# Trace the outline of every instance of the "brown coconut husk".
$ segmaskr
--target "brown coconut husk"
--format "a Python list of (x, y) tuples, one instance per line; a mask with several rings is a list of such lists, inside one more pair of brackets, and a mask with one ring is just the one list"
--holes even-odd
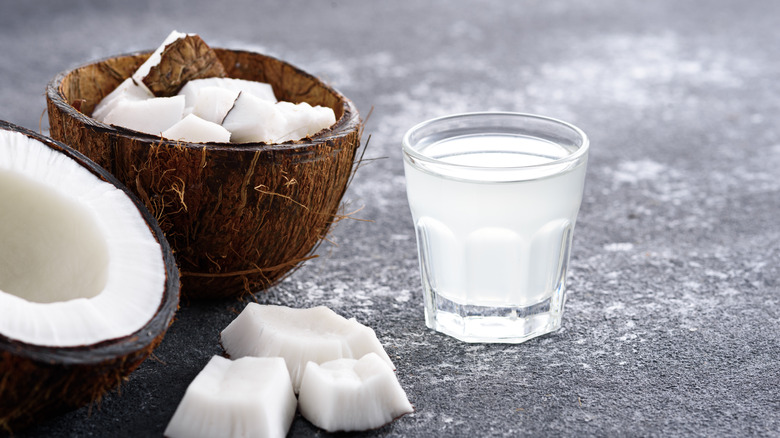
[(278, 144), (209, 144), (176, 142), (118, 127), (108, 126), (89, 117), (96, 104), (126, 78), (148, 57), (148, 53), (117, 56), (59, 74), (48, 86), (47, 97), (51, 136), (70, 144), (107, 169), (139, 196), (156, 217), (174, 249), (182, 274), (182, 295), (194, 298), (217, 298), (243, 295), (267, 288), (308, 258), (333, 221), (347, 185), (360, 141), (362, 123), (356, 109), (350, 100), (318, 79), (278, 59), (251, 52), (214, 49), (229, 77), (270, 83), (280, 100), (327, 106), (334, 110), (337, 121), (335, 125), (301, 141)]
[(188, 35), (166, 46), (161, 54), (160, 62), (156, 65), (151, 67), (147, 76), (142, 79), (144, 83), (155, 96), (171, 96), (176, 94), (186, 82), (193, 79), (213, 77), (224, 77), (226, 73), (224, 67), (214, 51), (197, 35)]
[(179, 277), (173, 255), (164, 235), (142, 203), (114, 177), (72, 149), (25, 129), (0, 121), (0, 129), (20, 132), (73, 159), (101, 179), (110, 183), (124, 191), (136, 205), (161, 247), (166, 270), (165, 291), (157, 312), (145, 326), (129, 336), (92, 345), (73, 347), (50, 347), (29, 344), (0, 335), (0, 435), (3, 431), (11, 433), (48, 417), (92, 403), (98, 403), (106, 392), (119, 386), (152, 352), (159, 344), (172, 321), (179, 302)]

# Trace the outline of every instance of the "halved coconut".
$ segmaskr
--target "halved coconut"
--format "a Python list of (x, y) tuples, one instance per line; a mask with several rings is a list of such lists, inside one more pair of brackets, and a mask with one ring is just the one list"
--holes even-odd
[(298, 392), (306, 363), (310, 362), (321, 363), (340, 358), (359, 358), (371, 352), (376, 353), (391, 369), (395, 367), (371, 328), (359, 323), (354, 319), (347, 319), (337, 314), (329, 308), (322, 306), (306, 309), (299, 309), (282, 306), (249, 303), (245, 308), (221, 333), (221, 342), (227, 354), (234, 359), (247, 356), (266, 357), (284, 357), (296, 392)]
[(295, 414), (297, 401), (283, 359), (246, 357), (234, 361), (215, 355), (188, 387), (165, 431), (164, 435), (171, 438), (250, 437), (283, 437), (287, 434)]
[(151, 353), (161, 340), (178, 305), (179, 277), (172, 253), (156, 222), (144, 206), (113, 177), (80, 154), (66, 146), (14, 125), (0, 121), (0, 431), (20, 428), (43, 417), (97, 400), (107, 390), (116, 386)]
[(265, 55), (242, 51), (214, 49), (230, 78), (269, 83), (279, 100), (308, 103), (332, 108), (337, 123), (307, 138), (282, 144), (249, 143), (240, 145), (217, 143), (193, 143), (161, 139), (159, 135), (147, 134), (99, 122), (89, 116), (99, 102), (149, 58), (149, 53), (118, 56), (95, 62), (58, 75), (50, 82), (47, 93), (48, 113), (52, 136), (75, 147), (114, 175), (139, 196), (158, 220), (176, 254), (182, 277), (182, 293), (192, 298), (221, 298), (257, 292), (277, 282), (310, 257), (336, 219), (341, 199), (351, 178), (362, 131), (362, 124), (357, 109), (349, 99), (317, 78), (287, 63)]
[(310, 361), (306, 366), (300, 388), (298, 401), (301, 414), (316, 426), (329, 432), (342, 431), (361, 431), (380, 427), (414, 410), (392, 369), (380, 357), (372, 352), (359, 359), (340, 359), (319, 364)]

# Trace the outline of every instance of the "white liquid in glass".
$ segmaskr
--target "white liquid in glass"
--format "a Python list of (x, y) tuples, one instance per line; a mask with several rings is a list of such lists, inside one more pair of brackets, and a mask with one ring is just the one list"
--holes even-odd
[(548, 299), (557, 289), (562, 288), (573, 230), (581, 200), (586, 166), (585, 159), (574, 167), (571, 162), (559, 164), (553, 162), (572, 153), (561, 146), (536, 138), (514, 135), (489, 134), (449, 138), (423, 147), (419, 153), (444, 162), (461, 166), (415, 165), (405, 162), (409, 201), (418, 236), (422, 274), (436, 294), (458, 304), (479, 306), (528, 307)]

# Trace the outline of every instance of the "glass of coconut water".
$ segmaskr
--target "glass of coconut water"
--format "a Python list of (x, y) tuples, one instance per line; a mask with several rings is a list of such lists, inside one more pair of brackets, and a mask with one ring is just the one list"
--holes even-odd
[(565, 284), (574, 228), (582, 197), (589, 145), (588, 137), (577, 127), (555, 119), (521, 113), (467, 113), (429, 120), (410, 129), (403, 138), (403, 151), (408, 199), (415, 226), (425, 305), (425, 319), (428, 327), (467, 342), (495, 342), (518, 343), (559, 329), (565, 300)]

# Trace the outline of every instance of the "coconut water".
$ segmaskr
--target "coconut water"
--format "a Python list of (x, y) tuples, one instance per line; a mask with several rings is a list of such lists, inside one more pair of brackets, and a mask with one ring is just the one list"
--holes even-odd
[(536, 138), (516, 135), (484, 134), (443, 139), (421, 148), (420, 153), (437, 161), (416, 166), (405, 160), (408, 198), (417, 234), (423, 280), (437, 295), (460, 305), (473, 306), (528, 307), (543, 302), (563, 287), (572, 234), (581, 200), (586, 166), (585, 159), (577, 163), (555, 164), (572, 152), (559, 145)]

